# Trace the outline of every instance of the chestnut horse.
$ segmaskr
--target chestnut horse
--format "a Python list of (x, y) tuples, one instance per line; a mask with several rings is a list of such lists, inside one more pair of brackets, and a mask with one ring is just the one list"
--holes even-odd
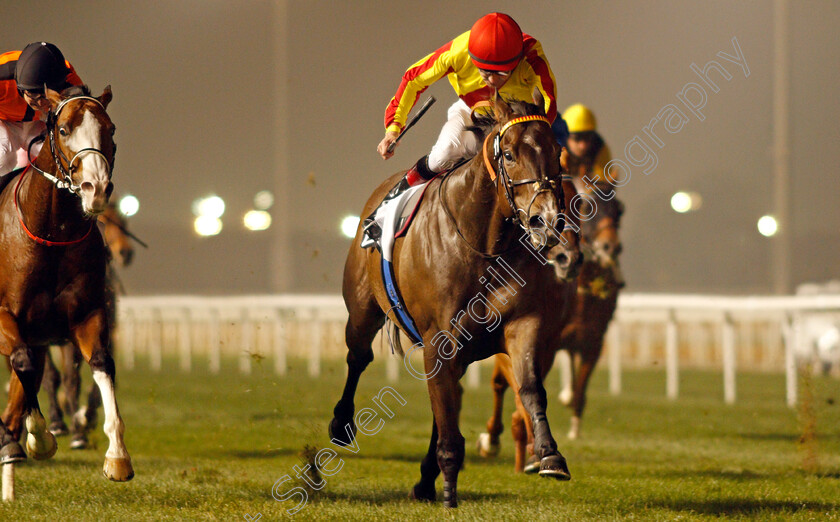
[(60, 94), (47, 88), (46, 95), (51, 107), (47, 120), (45, 142), (37, 158), (0, 194), (0, 353), (9, 357), (13, 368), (7, 405), (0, 423), (0, 465), (24, 460), (26, 456), (18, 442), (25, 419), (27, 431), (26, 448), (34, 459), (50, 458), (56, 451), (55, 438), (48, 430), (39, 406), (37, 395), (43, 374), (46, 349), (51, 344), (72, 341), (89, 363), (102, 396), (105, 413), (104, 430), (110, 440), (103, 470), (108, 479), (119, 481), (132, 479), (134, 472), (123, 439), (124, 425), (119, 413), (114, 391), (115, 366), (109, 348), (111, 323), (109, 319), (106, 296), (106, 248), (92, 217), (103, 212), (113, 189), (111, 176), (116, 148), (113, 139), (115, 128), (105, 109), (112, 98), (110, 87), (98, 97), (92, 97), (86, 88), (71, 88)]
[[(618, 266), (618, 257), (622, 250), (618, 232), (624, 205), (616, 198), (605, 201), (585, 198), (581, 214), (590, 218), (581, 221), (582, 242), (581, 249), (585, 254), (583, 266), (577, 281), (577, 290), (571, 315), (554, 346), (572, 355), (573, 383), (570, 389), (561, 394), (561, 400), (573, 409), (569, 439), (579, 438), (581, 418), (586, 401), (586, 390), (589, 379), (602, 351), (605, 333), (616, 309), (618, 292), (625, 285)], [(492, 382), (494, 393), (494, 411), (487, 424), (487, 432), (480, 435), (478, 443), (479, 454), (486, 457), (497, 455), (499, 450), (499, 436), (503, 428), (501, 418), (504, 394), (508, 386), (517, 389), (510, 358), (498, 355), (495, 360)], [(511, 429), (515, 444), (515, 471), (536, 471), (537, 466), (533, 457), (526, 462), (526, 450), (532, 450), (533, 432), (518, 392)], [(551, 366), (544, 368), (547, 373)]]
[[(393, 254), (395, 276), (406, 308), (422, 338), (405, 357), (406, 368), (411, 367), (410, 353), (422, 348), (425, 371), (410, 370), (414, 376), (427, 381), (434, 419), (428, 451), (421, 464), (421, 478), (411, 491), (413, 499), (432, 501), (436, 498), (435, 480), (443, 472), (443, 500), (446, 507), (457, 507), (456, 481), (464, 459), (464, 439), (458, 427), (462, 392), (459, 381), (469, 364), (501, 352), (513, 359), (515, 379), (520, 383), (523, 403), (533, 420), (541, 475), (566, 480), (571, 476), (551, 434), (546, 416), (546, 393), (541, 379), (555, 352), (550, 341), (559, 335), (560, 317), (573, 296), (574, 285), (557, 283), (560, 276), (572, 277), (580, 255), (577, 236), (569, 230), (547, 225), (562, 222), (562, 209), (575, 192), (569, 180), (561, 182), (560, 151), (543, 111), (540, 98), (535, 103), (494, 101), (493, 116), (478, 121), (487, 136), (481, 153), (459, 168), (430, 182), (425, 198), (406, 236), (396, 241)], [(329, 431), (334, 443), (344, 445), (355, 444), (354, 397), (360, 375), (373, 359), (371, 342), (391, 311), (380, 267), (381, 254), (375, 249), (361, 249), (362, 230), (360, 225), (346, 261), (342, 292), (349, 314), (346, 331), (348, 374), (342, 396), (335, 407)], [(367, 216), (403, 174), (399, 172), (376, 189), (361, 213)], [(540, 253), (553, 246), (554, 262), (549, 266)], [(490, 279), (500, 274), (502, 265), (510, 270), (494, 284)], [(507, 277), (507, 286), (498, 282)]]
[[(83, 449), (88, 447), (87, 432), (96, 426), (98, 409), (101, 404), (101, 396), (97, 385), (93, 383), (87, 394), (87, 405), (80, 407), (79, 403), (81, 382), (80, 367), (82, 356), (72, 343), (65, 343), (59, 347), (62, 361), (62, 372), (56, 368), (49, 351), (46, 356), (43, 387), (49, 401), (49, 430), (56, 436), (72, 433), (70, 449)], [(106, 279), (107, 283), (106, 294), (109, 317), (112, 325), (111, 336), (111, 348), (114, 344), (114, 329), (116, 322), (116, 296), (124, 292), (115, 267), (130, 266), (134, 255), (133, 239), (142, 245), (147, 246), (127, 230), (127, 221), (119, 212), (114, 202), (109, 202), (104, 211), (97, 219), (109, 254)], [(58, 391), (63, 384), (65, 393), (64, 410), (59, 403)], [(65, 409), (73, 416), (70, 430), (64, 420)]]

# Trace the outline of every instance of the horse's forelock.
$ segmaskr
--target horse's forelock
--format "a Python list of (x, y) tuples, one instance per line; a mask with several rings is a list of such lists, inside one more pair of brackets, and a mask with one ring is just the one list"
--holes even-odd
[(88, 86), (83, 84), (84, 85), (71, 86), (61, 91), (62, 98), (67, 98), (79, 96), (91, 96), (91, 92)]

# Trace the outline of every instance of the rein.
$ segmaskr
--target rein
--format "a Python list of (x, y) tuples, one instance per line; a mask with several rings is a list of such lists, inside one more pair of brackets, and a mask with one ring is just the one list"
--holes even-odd
[(89, 229), (81, 238), (71, 241), (52, 241), (41, 238), (32, 233), (27, 227), (23, 219), (23, 216), (19, 206), (18, 197), (19, 189), (25, 175), (29, 168), (28, 166), (20, 175), (19, 179), (15, 187), (13, 198), (18, 219), (27, 236), (37, 243), (46, 246), (67, 246), (79, 243), (85, 240), (90, 234), (93, 229), (94, 224), (91, 222)]

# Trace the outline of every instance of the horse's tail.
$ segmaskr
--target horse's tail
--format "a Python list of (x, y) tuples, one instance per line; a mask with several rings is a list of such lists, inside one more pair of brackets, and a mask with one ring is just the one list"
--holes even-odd
[(401, 343), (400, 330), (396, 323), (388, 318), (384, 328), (387, 334), (392, 353), (397, 352), (401, 357), (405, 356), (403, 348)]

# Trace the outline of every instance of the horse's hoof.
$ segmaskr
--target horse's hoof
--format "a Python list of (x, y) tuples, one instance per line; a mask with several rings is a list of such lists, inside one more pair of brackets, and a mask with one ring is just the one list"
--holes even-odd
[(84, 433), (75, 435), (74, 436), (70, 444), (70, 449), (77, 450), (88, 449), (89, 445), (88, 439)]
[(428, 502), (432, 502), (436, 500), (436, 494), (435, 489), (433, 484), (430, 488), (426, 487), (419, 481), (412, 489), (410, 497), (415, 500)]
[(554, 478), (558, 480), (567, 481), (571, 479), (571, 476), (567, 466), (565, 458), (558, 454), (556, 455), (552, 455), (542, 458), (539, 465), (539, 476)]
[(535, 455), (530, 455), (522, 471), (527, 474), (532, 474), (537, 473), (540, 469), (540, 463)]
[(103, 469), (103, 472), (106, 478), (113, 481), (122, 482), (131, 480), (134, 476), (134, 472), (130, 458), (112, 458), (106, 457)]
[[(333, 418), (330, 423), (329, 428), (329, 436), (334, 443), (343, 446), (347, 446), (354, 445), (354, 440), (356, 436), (357, 430), (352, 418), (347, 422), (340, 422), (337, 418)], [(349, 434), (348, 431), (348, 425), (349, 427)]]
[(500, 445), (498, 442), (494, 443), (491, 441), (491, 437), (489, 433), (480, 433), (477, 443), (477, 448), (480, 456), (484, 458), (492, 458), (498, 456), (500, 449)]
[(26, 440), (26, 449), (30, 456), (36, 460), (45, 460), (54, 456), (57, 450), (57, 443), (53, 434), (48, 431), (44, 431), (40, 437), (35, 436), (32, 432), (28, 434)]
[(66, 424), (63, 420), (50, 422), (49, 430), (53, 435), (57, 437), (62, 436), (69, 434), (69, 430)]
[(0, 448), (0, 465), (9, 464), (19, 462), (24, 462), (27, 458), (26, 454), (18, 442), (13, 441)]

